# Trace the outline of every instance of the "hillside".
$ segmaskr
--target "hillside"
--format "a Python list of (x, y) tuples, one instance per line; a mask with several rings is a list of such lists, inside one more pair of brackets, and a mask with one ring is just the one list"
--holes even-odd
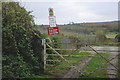
[[(110, 22), (100, 22), (102, 23), (97, 22), (93, 23), (94, 22), (90, 23), (76, 23), (72, 24), (58, 25), (58, 26), (60, 29), (60, 33), (63, 34), (67, 35), (68, 33), (69, 35), (72, 34), (70, 35), (76, 34), (80, 34), (78, 35), (82, 34), (91, 35), (95, 35), (95, 33), (99, 30), (100, 31), (101, 30), (105, 32), (106, 34), (111, 33), (117, 34), (118, 32), (118, 24), (115, 24), (119, 21), (112, 21)], [(47, 33), (47, 27), (50, 25), (37, 25), (37, 28), (43, 33)]]

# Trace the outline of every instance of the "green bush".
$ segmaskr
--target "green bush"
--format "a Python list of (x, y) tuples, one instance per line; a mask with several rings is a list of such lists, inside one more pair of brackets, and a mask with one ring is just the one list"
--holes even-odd
[[(3, 70), (4, 74), (2, 75), (9, 78), (17, 77), (16, 78), (21, 77), (25, 76), (23, 77), (27, 77), (31, 75), (32, 75), (31, 69), (29, 65), (27, 65), (29, 64), (24, 61), (22, 56), (15, 56), (17, 57), (13, 56), (4, 56), (3, 62), (4, 66), (3, 68), (4, 72)], [(4, 60), (5, 62), (7, 61), (10, 63), (5, 63), (4, 65)]]
[(29, 14), (32, 13), (27, 11), (26, 12), (25, 8), (20, 6), (19, 3), (15, 2), (3, 2), (2, 5), (2, 25), (3, 23), (2, 32), (2, 48), (3, 64), (2, 62), (3, 72), (2, 70), (3, 74), (2, 77), (4, 78), (9, 77), (7, 78), (11, 77), (14, 78), (25, 77), (33, 75), (38, 75), (42, 73), (43, 73), (43, 69), (42, 54), (41, 36), (40, 32), (35, 29), (34, 26), (33, 16)]

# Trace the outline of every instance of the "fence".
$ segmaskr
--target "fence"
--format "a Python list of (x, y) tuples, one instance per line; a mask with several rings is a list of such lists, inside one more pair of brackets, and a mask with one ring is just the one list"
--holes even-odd
[[(100, 52), (106, 52), (104, 51), (96, 50), (92, 47), (88, 45), (83, 45), (76, 43), (55, 43), (53, 42), (49, 39), (48, 38), (49, 42), (50, 43), (46, 42), (46, 39), (44, 39), (43, 38), (42, 43), (44, 47), (43, 56), (44, 54), (43, 62), (44, 60), (44, 69), (46, 72), (46, 68), (48, 70), (46, 67), (49, 66), (50, 68), (50, 66), (53, 68), (49, 69), (51, 70), (57, 66), (61, 64), (59, 63), (61, 63), (65, 62), (70, 65), (66, 67), (70, 68), (69, 69), (69, 70), (66, 74), (66, 75), (62, 76), (64, 75), (60, 76), (64, 78), (68, 78), (85, 77), (93, 77), (90, 75), (94, 75), (93, 76), (97, 73), (98, 74), (105, 73), (102, 75), (105, 75), (107, 77), (112, 78), (110, 77), (114, 78), (118, 76), (117, 74), (118, 72), (118, 68), (114, 62), (115, 61), (116, 63), (115, 59), (119, 56), (117, 55), (116, 55), (110, 59), (109, 57), (108, 59), (108, 56), (101, 55)], [(68, 49), (54, 48), (50, 45), (52, 44), (73, 44), (77, 46), (76, 49), (71, 48)], [(84, 52), (88, 52), (91, 54), (87, 55), (73, 55), (71, 54), (76, 52), (79, 52), (77, 53)], [(66, 59), (66, 57), (74, 57), (72, 58), (77, 57), (81, 59), (76, 62), (77, 61), (71, 61)], [(98, 60), (101, 59), (99, 60), (104, 60), (104, 62), (103, 63), (97, 62), (92, 62), (92, 64), (90, 64), (92, 60), (97, 58)], [(61, 51), (71, 51), (71, 53), (69, 54), (63, 54), (59, 52)], [(47, 51), (49, 51), (52, 50), (52, 53), (48, 54)], [(100, 66), (98, 67), (90, 67), (91, 65), (96, 66)], [(55, 58), (50, 58), (50, 56), (55, 57), (57, 58), (53, 59)], [(73, 64), (71, 63), (75, 62), (78, 64)], [(107, 65), (107, 68), (106, 66), (104, 67), (103, 65)], [(73, 73), (77, 73), (75, 74), (73, 76)], [(103, 77), (105, 76), (101, 76), (99, 77)], [(105, 70), (107, 72), (104, 72)], [(98, 69), (98, 73), (97, 71)], [(101, 71), (99, 71), (100, 69)], [(102, 70), (103, 72), (101, 72)], [(53, 54), (54, 53), (56, 54)], [(93, 71), (90, 71), (91, 70)]]
[[(46, 67), (47, 61), (51, 61), (61, 62), (61, 60), (47, 60), (48, 57), (49, 56), (58, 56), (63, 60), (69, 64), (69, 61), (64, 58), (65, 56), (69, 57), (67, 56), (71, 56), (69, 55), (63, 55), (58, 52), (58, 50), (70, 50), (74, 52), (79, 50), (81, 49), (62, 49), (58, 48), (56, 49), (52, 48), (49, 44), (65, 44), (65, 43), (47, 43), (45, 38), (44, 40), (43, 38), (42, 43), (44, 47), (43, 56), (44, 54), (43, 62), (44, 60), (44, 69), (46, 69)], [(51, 50), (55, 53), (57, 54), (49, 54), (45, 53), (48, 51), (46, 50)], [(52, 42), (50, 39), (48, 40), (51, 42)], [(71, 43), (67, 43), (66, 44), (70, 44)], [(48, 46), (50, 48), (45, 47)]]

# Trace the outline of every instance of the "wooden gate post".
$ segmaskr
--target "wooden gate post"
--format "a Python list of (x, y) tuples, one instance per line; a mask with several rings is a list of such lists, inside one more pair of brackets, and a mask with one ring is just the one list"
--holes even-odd
[(46, 39), (42, 39), (43, 49), (43, 55), (42, 53), (43, 57), (43, 64), (44, 70), (45, 72), (46, 64), (46, 57), (47, 59), (46, 54)]

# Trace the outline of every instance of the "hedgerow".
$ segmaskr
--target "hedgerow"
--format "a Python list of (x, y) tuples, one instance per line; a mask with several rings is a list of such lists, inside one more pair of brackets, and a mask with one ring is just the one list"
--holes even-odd
[(33, 18), (33, 16), (29, 13), (31, 13), (30, 11), (26, 11), (26, 10), (23, 6), (22, 8), (18, 2), (3, 2), (2, 5), (2, 40), (2, 57), (3, 57), (2, 61), (2, 65), (3, 71), (2, 69), (3, 74), (3, 78), (11, 78), (28, 77), (32, 75), (38, 75), (42, 73), (43, 73), (43, 69), (42, 54), (41, 36), (40, 32), (35, 29), (35, 24)]

